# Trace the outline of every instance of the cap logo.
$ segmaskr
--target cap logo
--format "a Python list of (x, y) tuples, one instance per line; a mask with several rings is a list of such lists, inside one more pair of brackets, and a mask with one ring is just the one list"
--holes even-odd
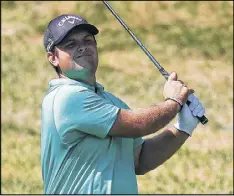
[(72, 24), (74, 24), (75, 20), (74, 19), (71, 21), (67, 20), (69, 21), (66, 21)]
[(82, 21), (82, 19), (76, 16), (66, 16), (62, 18), (58, 24), (58, 26), (63, 26), (66, 21), (72, 24), (74, 24), (75, 20)]

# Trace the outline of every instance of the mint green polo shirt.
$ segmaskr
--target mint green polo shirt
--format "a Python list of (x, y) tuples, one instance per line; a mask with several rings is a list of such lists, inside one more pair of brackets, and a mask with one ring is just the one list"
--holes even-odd
[(102, 85), (96, 82), (96, 89), (84, 83), (69, 79), (55, 79), (50, 81), (49, 89), (42, 102), (41, 150), (41, 157), (42, 175), (44, 183), (44, 194), (138, 194), (136, 175), (134, 167), (134, 149), (141, 144), (145, 141), (141, 138), (134, 138), (114, 137), (107, 135), (116, 119), (120, 108), (130, 109), (125, 103), (110, 93), (105, 91)]

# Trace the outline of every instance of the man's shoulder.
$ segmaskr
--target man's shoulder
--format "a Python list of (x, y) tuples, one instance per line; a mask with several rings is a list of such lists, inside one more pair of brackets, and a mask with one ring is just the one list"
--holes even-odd
[[(89, 92), (89, 94), (93, 92), (92, 91), (86, 87), (78, 84), (64, 84), (62, 85), (50, 86), (50, 87), (45, 95), (43, 99), (43, 103), (46, 100), (52, 100), (56, 97), (60, 99), (66, 99), (66, 100), (71, 98), (72, 97), (76, 98), (76, 99), (80, 97), (81, 98), (80, 94), (86, 94), (83, 92)], [(81, 97), (84, 98), (84, 96)]]
[(50, 87), (48, 91), (49, 92), (54, 89), (58, 89), (58, 94), (69, 94), (81, 92), (88, 91), (92, 92), (91, 91), (87, 86), (80, 84), (82, 83), (77, 82), (73, 82), (73, 81), (69, 83), (69, 81), (68, 83), (67, 81), (62, 83), (62, 82), (58, 84), (53, 86), (54, 85), (50, 85)]
[(88, 91), (92, 91), (91, 90), (84, 86), (76, 84), (75, 85), (73, 84), (66, 84), (64, 85), (63, 85), (59, 87), (60, 89), (59, 88), (60, 93), (70, 93), (68, 94), (73, 93)]
[(114, 103), (118, 105), (120, 107), (125, 109), (129, 109), (129, 107), (125, 102), (115, 95), (107, 91), (105, 91), (105, 92), (112, 101), (114, 101)]
[(83, 101), (83, 100), (88, 98), (90, 99), (94, 99), (94, 92), (86, 87), (81, 85), (62, 85), (64, 86), (60, 86), (55, 96), (56, 96), (56, 100), (68, 102), (70, 103), (74, 101), (75, 102), (79, 101), (77, 102)]
[(72, 92), (87, 91), (91, 90), (87, 87), (89, 86), (85, 84), (84, 83), (73, 80), (67, 78), (63, 78), (61, 79), (52, 79), (49, 83), (49, 88), (48, 92), (49, 91), (52, 89), (59, 88), (59, 91), (64, 93), (69, 92), (69, 93)]

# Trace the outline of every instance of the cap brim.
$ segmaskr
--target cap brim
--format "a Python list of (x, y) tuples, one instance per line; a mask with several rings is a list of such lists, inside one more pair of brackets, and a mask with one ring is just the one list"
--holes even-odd
[(94, 25), (88, 24), (82, 24), (75, 26), (75, 27), (86, 30), (92, 34), (95, 35), (99, 33), (99, 31)]
[(80, 25), (76, 25), (69, 30), (62, 36), (56, 41), (55, 41), (54, 45), (55, 45), (62, 41), (67, 34), (73, 29), (76, 28), (83, 29), (87, 31), (93, 35), (97, 35), (99, 32), (99, 31), (94, 25), (88, 24), (78, 24)]

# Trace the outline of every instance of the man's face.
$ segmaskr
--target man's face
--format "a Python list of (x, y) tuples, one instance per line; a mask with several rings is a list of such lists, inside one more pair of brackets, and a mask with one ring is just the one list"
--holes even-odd
[(62, 41), (56, 47), (56, 56), (58, 57), (59, 61), (59, 65), (62, 71), (75, 71), (80, 73), (82, 80), (82, 77), (87, 77), (94, 76), (96, 72), (98, 64), (98, 58), (97, 45), (93, 35), (88, 32), (88, 31), (75, 28), (70, 31)]

